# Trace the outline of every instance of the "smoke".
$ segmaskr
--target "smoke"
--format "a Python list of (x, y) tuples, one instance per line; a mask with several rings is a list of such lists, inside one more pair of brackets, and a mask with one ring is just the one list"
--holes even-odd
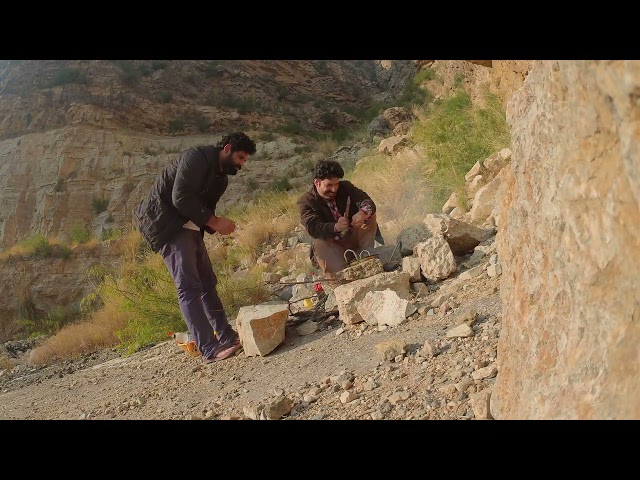
[(425, 159), (422, 153), (417, 149), (407, 149), (393, 156), (379, 155), (363, 158), (356, 167), (352, 175), (351, 181), (358, 187), (367, 192), (376, 204), (378, 224), (387, 244), (394, 243), (399, 233), (405, 228), (416, 223), (421, 223), (428, 213), (440, 212), (441, 207), (436, 200), (436, 192), (428, 184), (425, 174)]

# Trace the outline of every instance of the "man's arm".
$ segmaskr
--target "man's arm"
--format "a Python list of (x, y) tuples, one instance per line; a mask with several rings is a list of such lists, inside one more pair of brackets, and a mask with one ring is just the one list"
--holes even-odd
[(350, 182), (345, 181), (351, 188), (351, 194), (350, 194), (352, 202), (354, 202), (359, 209), (365, 213), (367, 217), (376, 212), (376, 205), (367, 193), (363, 190), (357, 187)]
[(334, 238), (336, 233), (334, 229), (336, 224), (336, 221), (327, 221), (310, 206), (308, 201), (307, 194), (304, 194), (298, 199), (297, 204), (300, 215), (300, 221), (311, 237), (319, 239), (327, 239)]
[(203, 153), (196, 149), (191, 149), (184, 153), (184, 158), (178, 164), (175, 181), (172, 192), (172, 203), (178, 210), (180, 214), (189, 219), (200, 228), (213, 216), (214, 212), (201, 202), (198, 192), (201, 192), (207, 177), (209, 165), (206, 158)]
[(358, 210), (350, 219), (352, 228), (367, 228), (365, 222), (376, 210), (376, 205), (366, 192), (357, 187), (350, 182), (346, 181), (346, 182), (350, 189), (350, 197), (354, 200)]

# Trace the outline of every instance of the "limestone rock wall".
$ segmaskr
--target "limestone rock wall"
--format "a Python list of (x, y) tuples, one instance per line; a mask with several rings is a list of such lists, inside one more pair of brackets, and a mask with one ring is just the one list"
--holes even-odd
[(491, 412), (496, 419), (607, 419), (640, 418), (640, 200), (640, 158), (638, 148), (640, 136), (640, 61), (535, 61), (524, 83), (508, 103), (507, 117), (512, 127), (512, 156), (507, 177), (501, 184), (500, 227), (496, 242), (503, 269), (501, 288), (503, 315), (498, 351), (498, 375), (491, 401)]

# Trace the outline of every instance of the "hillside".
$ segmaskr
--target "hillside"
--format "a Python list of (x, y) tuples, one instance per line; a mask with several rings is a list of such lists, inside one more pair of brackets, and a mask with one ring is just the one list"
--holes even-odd
[[(638, 314), (640, 211), (640, 168), (636, 148), (640, 61), (603, 61), (492, 61), (490, 66), (454, 61), (421, 61), (417, 83), (424, 92), (424, 103), (412, 109), (408, 126), (394, 108), (383, 112), (399, 123), (383, 134), (367, 135), (333, 150), (331, 155), (350, 165), (349, 177), (372, 193), (377, 202), (386, 244), (376, 248), (385, 270), (325, 290), (328, 295), (320, 318), (299, 310), (278, 318), (284, 340), (269, 352), (250, 356), (243, 352), (222, 363), (204, 366), (162, 335), (162, 330), (180, 325), (172, 288), (157, 257), (139, 250), (130, 236), (126, 264), (103, 270), (91, 321), (69, 325), (50, 337), (5, 342), (0, 375), (0, 418), (157, 419), (640, 419), (637, 344), (640, 337)], [(240, 223), (238, 234), (224, 242), (214, 236), (206, 238), (227, 306), (237, 322), (237, 308), (275, 297), (282, 312), (312, 293), (307, 239), (297, 223), (290, 196), (282, 192), (229, 212)], [(98, 328), (111, 327), (120, 321), (119, 341), (96, 349)], [(264, 346), (258, 329), (242, 334)], [(496, 95), (484, 94), (480, 84), (488, 85)], [(72, 358), (55, 358), (64, 352), (75, 352)], [(118, 342), (127, 352), (112, 348)]]

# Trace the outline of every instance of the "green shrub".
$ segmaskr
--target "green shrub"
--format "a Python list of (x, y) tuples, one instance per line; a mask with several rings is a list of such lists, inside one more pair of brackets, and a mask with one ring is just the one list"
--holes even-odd
[(426, 179), (427, 183), (433, 190), (438, 202), (444, 203), (454, 190), (463, 198), (464, 176), (475, 163), (486, 158), (493, 153), (510, 145), (510, 134), (502, 105), (497, 97), (489, 93), (485, 93), (486, 107), (481, 109), (474, 108), (468, 93), (461, 91), (455, 95), (434, 105), (430, 111), (426, 120), (414, 123), (412, 138), (415, 143), (421, 145), (430, 163), (425, 170), (429, 172)]
[(282, 134), (289, 135), (305, 135), (305, 130), (301, 127), (299, 123), (295, 121), (291, 121), (281, 125), (275, 126), (275, 131)]
[(259, 135), (259, 139), (263, 142), (270, 142), (274, 140), (276, 138), (274, 134), (270, 132), (264, 132)]
[(56, 86), (68, 84), (73, 83), (84, 84), (88, 83), (86, 77), (79, 69), (75, 68), (64, 68), (58, 71), (57, 71), (53, 79), (50, 84), (52, 86)]
[(185, 123), (184, 119), (180, 118), (176, 118), (176, 119), (170, 121), (169, 123), (168, 130), (169, 128), (169, 133), (175, 133), (183, 131), (185, 128)]
[(282, 177), (278, 179), (271, 182), (268, 187), (269, 191), (277, 192), (286, 191), (290, 190), (292, 187), (287, 177)]
[(346, 128), (344, 126), (333, 131), (331, 135), (332, 139), (333, 139), (338, 142), (342, 142), (346, 140), (350, 137), (350, 131)]
[(27, 112), (25, 115), (25, 120), (27, 128), (30, 124), (32, 120), (32, 116), (31, 112)]
[(107, 210), (109, 203), (109, 199), (105, 198), (100, 198), (94, 197), (92, 200), (92, 208), (93, 212), (97, 215)]
[(55, 306), (42, 318), (22, 318), (18, 321), (24, 329), (29, 338), (35, 338), (44, 335), (48, 336), (56, 333), (64, 326), (72, 322), (78, 315), (78, 311), (73, 307), (67, 307)]
[(123, 83), (127, 85), (132, 86), (136, 84), (139, 80), (141, 73), (135, 66), (133, 62), (129, 60), (116, 60), (112, 62), (120, 68), (120, 78)]
[(255, 191), (258, 187), (258, 182), (253, 178), (248, 178), (246, 181), (247, 186), (250, 191)]
[(217, 67), (223, 63), (223, 61), (221, 60), (212, 60), (207, 63), (207, 64), (205, 68), (205, 75), (207, 78), (218, 77), (222, 75), (222, 74), (221, 70), (220, 72)]
[(74, 224), (71, 231), (71, 239), (72, 243), (77, 244), (83, 244), (87, 242), (92, 238), (92, 234), (87, 228), (80, 224)]
[(297, 145), (294, 149), (294, 153), (299, 154), (306, 153), (304, 152), (309, 152), (311, 149), (311, 147), (307, 145)]
[(155, 71), (168, 68), (168, 61), (154, 60), (151, 64), (151, 68), (154, 72)]
[(425, 81), (432, 80), (436, 78), (436, 72), (430, 68), (426, 68), (421, 70), (416, 74), (412, 80), (412, 83), (417, 86), (421, 85)]
[(101, 232), (100, 237), (100, 241), (116, 240), (122, 237), (123, 233), (121, 229), (110, 228), (106, 228)]
[(157, 93), (157, 97), (160, 102), (163, 103), (169, 103), (173, 99), (173, 95), (171, 92), (167, 91), (161, 91)]
[(204, 115), (200, 115), (195, 119), (196, 126), (198, 130), (199, 131), (203, 133), (207, 131), (211, 125), (211, 123)]
[(38, 233), (33, 235), (22, 241), (19, 245), (25, 247), (28, 251), (32, 252), (31, 255), (38, 258), (46, 258), (51, 256), (52, 251), (52, 247), (47, 238), (43, 235)]
[(331, 73), (328, 67), (327, 61), (323, 60), (320, 60), (315, 62), (315, 67), (317, 72), (322, 75), (328, 75)]

